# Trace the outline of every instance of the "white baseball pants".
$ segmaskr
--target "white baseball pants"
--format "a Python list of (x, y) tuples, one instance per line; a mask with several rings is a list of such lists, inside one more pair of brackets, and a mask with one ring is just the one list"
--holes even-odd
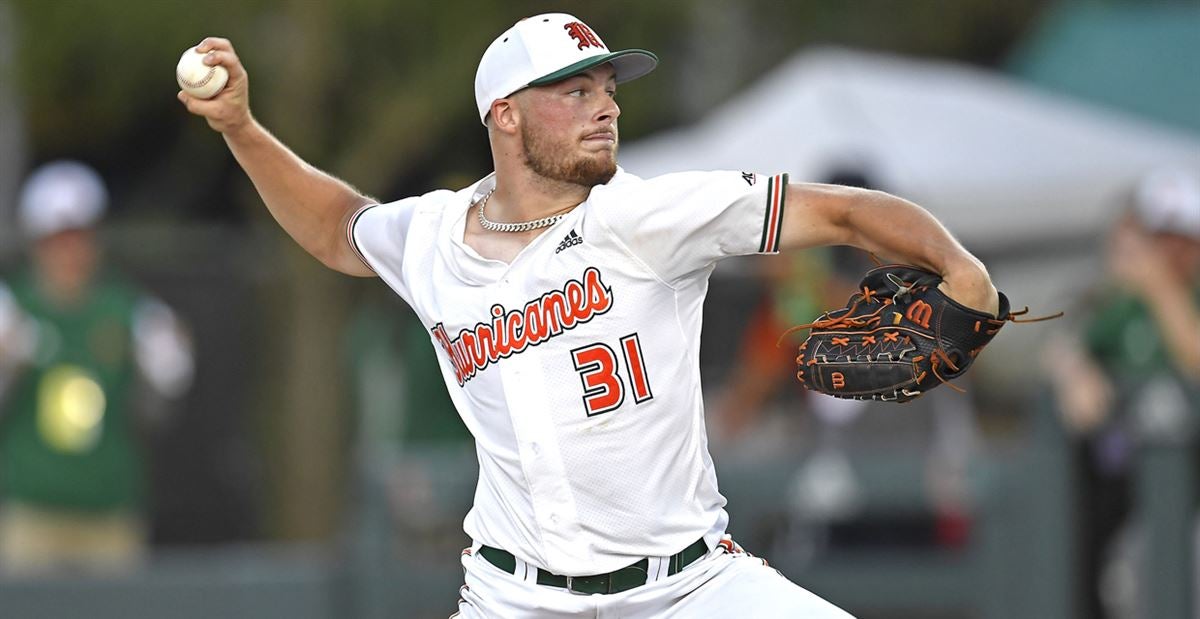
[(780, 617), (791, 619), (854, 619), (851, 615), (788, 580), (761, 559), (739, 551), (728, 553), (721, 545), (674, 576), (666, 576), (665, 566), (660, 571), (653, 557), (650, 564), (651, 582), (621, 593), (582, 595), (559, 588), (536, 584), (533, 569), (526, 570), (518, 560), (517, 575), (507, 573), (476, 554), (463, 554), (462, 559), (466, 583), (460, 590), (459, 610), (451, 619), (660, 619), (715, 619)]

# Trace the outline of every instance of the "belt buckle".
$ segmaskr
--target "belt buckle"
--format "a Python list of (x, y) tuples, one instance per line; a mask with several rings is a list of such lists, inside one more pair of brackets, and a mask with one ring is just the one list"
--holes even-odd
[(580, 577), (566, 576), (566, 588), (570, 594), (586, 596), (594, 593), (601, 593), (608, 594), (612, 593), (612, 583), (611, 574), (605, 576), (606, 584), (604, 591), (596, 592), (578, 591), (574, 589), (574, 584), (576, 580), (581, 579), (587, 580), (599, 577), (599, 575), (595, 576), (588, 576)]

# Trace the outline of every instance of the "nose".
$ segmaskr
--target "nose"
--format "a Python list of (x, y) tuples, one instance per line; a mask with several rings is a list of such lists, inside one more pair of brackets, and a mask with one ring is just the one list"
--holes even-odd
[(604, 99), (605, 103), (598, 112), (595, 118), (596, 122), (607, 123), (615, 122), (620, 115), (621, 111), (615, 100), (611, 97), (605, 96)]

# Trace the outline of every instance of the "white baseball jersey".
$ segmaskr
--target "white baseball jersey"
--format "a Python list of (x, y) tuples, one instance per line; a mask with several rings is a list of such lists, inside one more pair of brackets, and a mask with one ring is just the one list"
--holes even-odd
[(647, 557), (672, 555), (704, 535), (713, 547), (728, 522), (707, 445), (700, 385), (699, 350), (703, 303), (715, 261), (728, 256), (778, 251), (787, 176), (768, 177), (739, 172), (680, 173), (644, 180), (620, 170), (608, 184), (595, 187), (585, 201), (525, 247), (511, 264), (483, 258), (463, 242), (468, 208), (494, 186), (494, 175), (458, 192), (445, 190), (363, 209), (350, 221), (349, 239), (364, 261), (413, 308), (431, 335), (452, 400), (476, 440), (480, 472), (473, 506), (463, 526), (476, 542), (507, 550), (523, 561), (566, 576), (610, 572)]

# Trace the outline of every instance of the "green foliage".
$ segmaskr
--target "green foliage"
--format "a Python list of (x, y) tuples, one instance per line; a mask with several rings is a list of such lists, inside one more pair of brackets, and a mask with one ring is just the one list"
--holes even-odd
[(993, 62), (1035, 13), (1042, 0), (893, 3), (881, 0), (860, 3), (692, 0), (583, 2), (534, 0), (425, 2), (409, 0), (252, 0), (217, 2), (170, 0), (12, 0), (18, 22), (18, 76), (34, 160), (73, 155), (97, 164), (135, 211), (162, 213), (157, 201), (168, 190), (178, 203), (175, 213), (207, 215), (256, 210), (252, 199), (218, 137), (177, 103), (172, 68), (182, 50), (209, 34), (231, 38), (250, 74), (254, 114), (305, 158), (383, 198), (426, 190), (448, 179), (474, 179), (491, 170), (485, 134), (475, 119), (472, 86), (477, 59), (491, 39), (509, 23), (540, 12), (566, 9), (589, 21), (613, 48), (642, 47), (656, 51), (663, 62), (656, 74), (620, 89), (622, 137), (627, 140), (673, 124), (692, 120), (800, 47), (821, 43), (838, 43)]
[(177, 88), (173, 76), (174, 65), (183, 49), (198, 42), (202, 32), (229, 31), (254, 11), (255, 2), (231, 3), (215, 14), (196, 4), (155, 0), (122, 0), (118, 2), (75, 0), (15, 0), (13, 4), (18, 24), (17, 36), (18, 76), (25, 103), (31, 139), (39, 153), (69, 150), (100, 153), (132, 133), (137, 133), (147, 117), (162, 116), (163, 100), (172, 101)]

